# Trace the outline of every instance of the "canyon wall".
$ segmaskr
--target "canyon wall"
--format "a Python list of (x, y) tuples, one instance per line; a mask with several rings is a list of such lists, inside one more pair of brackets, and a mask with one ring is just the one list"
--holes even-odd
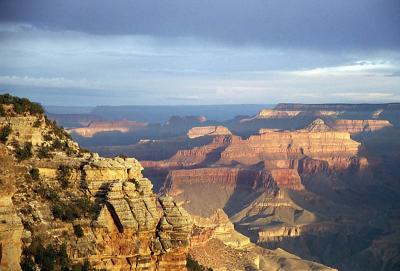
[(93, 137), (95, 134), (103, 132), (118, 132), (125, 133), (131, 130), (139, 127), (143, 127), (147, 126), (147, 123), (132, 121), (124, 120), (119, 121), (93, 121), (89, 123), (87, 127), (74, 128), (68, 129), (68, 132), (77, 134), (84, 137)]
[(336, 120), (329, 122), (329, 126), (333, 129), (339, 131), (345, 131), (350, 133), (351, 134), (356, 134), (364, 132), (372, 132), (380, 130), (384, 128), (392, 127), (393, 125), (387, 120), (352, 120), (338, 119), (340, 120)]
[(28, 253), (35, 253), (37, 247), (52, 248), (56, 251), (63, 248), (69, 261), (61, 263), (57, 258), (54, 263), (58, 269), (60, 263), (81, 266), (87, 261), (92, 268), (112, 270), (186, 270), (186, 255), (189, 249), (192, 223), (189, 215), (169, 197), (158, 198), (153, 192), (151, 182), (142, 175), (142, 167), (135, 158), (103, 158), (96, 154), (82, 151), (77, 144), (70, 139), (67, 133), (50, 122), (41, 114), (17, 114), (10, 109), (7, 116), (0, 118), (0, 130), (7, 126), (11, 127), (11, 132), (5, 136), (0, 145), (0, 159), (2, 167), (0, 171), (0, 266), (2, 270), (21, 270), (20, 262), (42, 268), (43, 262), (34, 262), (37, 257)]
[(195, 138), (205, 136), (212, 136), (225, 135), (229, 135), (232, 133), (226, 127), (222, 126), (203, 126), (201, 127), (194, 127), (190, 129), (187, 133), (187, 136), (192, 139), (193, 138)]

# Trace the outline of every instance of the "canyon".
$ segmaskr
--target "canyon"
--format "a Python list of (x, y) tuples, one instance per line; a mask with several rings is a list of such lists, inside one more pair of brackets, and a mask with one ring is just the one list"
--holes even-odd
[[(368, 220), (377, 221), (388, 214), (384, 206), (389, 206), (398, 195), (397, 171), (388, 174), (381, 172), (383, 168), (391, 167), (386, 159), (396, 159), (399, 148), (391, 154), (393, 158), (384, 158), (373, 155), (377, 146), (398, 146), (394, 135), (398, 130), (394, 115), (400, 116), (399, 111), (390, 105), (391, 118), (381, 119), (387, 105), (365, 106), (306, 106), (277, 105), (276, 109), (263, 110), (252, 118), (244, 118), (236, 124), (224, 123), (232, 133), (228, 135), (216, 135), (204, 133), (203, 137), (212, 141), (201, 146), (180, 148), (169, 159), (141, 161), (145, 168), (147, 176), (153, 176), (158, 179), (161, 194), (170, 195), (194, 217), (210, 219), (221, 209), (227, 214), (235, 229), (250, 239), (251, 243), (263, 248), (274, 249), (282, 248), (298, 255), (304, 259), (315, 260), (342, 270), (374, 270), (384, 262), (390, 271), (399, 262), (390, 257), (374, 244), (390, 230), (384, 226), (367, 226)], [(329, 242), (336, 248), (332, 255), (325, 254), (323, 247)], [(224, 255), (221, 242), (213, 241), (210, 246)], [(383, 194), (371, 192), (378, 187), (390, 194), (390, 199)], [(364, 245), (359, 247), (352, 245), (360, 239), (365, 240)], [(377, 256), (361, 260), (366, 254), (381, 253)], [(394, 220), (398, 213), (398, 206), (389, 216)], [(386, 248), (392, 250), (395, 256), (397, 250), (389, 244)], [(205, 263), (202, 255), (192, 252), (199, 259)], [(400, 230), (391, 228), (397, 237)], [(387, 180), (382, 188), (381, 178)], [(365, 211), (374, 213), (374, 219)], [(378, 198), (371, 202), (372, 194)], [(362, 261), (368, 261), (370, 266), (364, 265)], [(202, 253), (207, 253), (208, 249), (202, 248)], [(343, 246), (352, 248), (341, 251)], [(206, 231), (207, 237), (213, 234)], [(380, 233), (372, 234), (372, 230)]]
[[(158, 197), (153, 193), (151, 181), (143, 177), (141, 164), (134, 158), (103, 158), (94, 153), (85, 152), (62, 130), (40, 113), (23, 112), (15, 113), (13, 108), (20, 100), (14, 97), (7, 96), (3, 98), (10, 103), (6, 115), (0, 118), (0, 128), (4, 136), (0, 145), (1, 174), (0, 215), (1, 220), (0, 235), (0, 244), (1, 250), (0, 265), (2, 270), (18, 270), (38, 267), (42, 269), (51, 268), (54, 264), (58, 268), (69, 268), (89, 265), (93, 268), (111, 270), (186, 270), (186, 255), (189, 248), (192, 223), (190, 216), (169, 197)], [(37, 255), (52, 252), (45, 257), (55, 257), (53, 262), (46, 262)]]
[[(251, 243), (250, 238), (236, 231), (228, 216), (221, 208), (217, 208), (207, 217), (191, 215), (185, 210), (186, 206), (176, 200), (174, 196), (179, 194), (180, 185), (174, 172), (170, 172), (170, 186), (166, 183), (163, 188), (166, 193), (154, 194), (152, 181), (142, 175), (143, 167), (135, 158), (123, 157), (105, 158), (83, 149), (73, 141), (68, 133), (46, 117), (35, 103), (25, 103), (23, 112), (16, 112), (14, 106), (21, 101), (18, 97), (6, 96), (1, 107), (6, 108), (4, 116), (0, 117), (0, 129), (3, 137), (0, 146), (0, 160), (2, 164), (0, 171), (0, 246), (1, 250), (0, 265), (3, 270), (25, 270), (29, 268), (51, 269), (92, 268), (110, 270), (186, 270), (188, 254), (201, 264), (220, 270), (239, 270), (250, 268), (264, 270), (271, 268), (291, 271), (293, 267), (309, 270), (334, 270), (324, 265), (302, 259), (281, 249), (266, 249)], [(244, 187), (255, 191), (266, 189), (273, 194), (279, 193), (273, 179), (280, 175), (244, 171), (227, 167), (226, 171), (216, 170), (210, 175), (215, 175), (215, 185)], [(219, 136), (207, 147), (192, 153), (203, 158), (220, 146), (227, 146), (233, 142), (231, 136)], [(225, 255), (210, 265), (212, 259), (207, 257), (207, 251), (214, 248), (220, 250)], [(197, 164), (179, 161), (187, 154), (182, 153), (176, 157), (177, 165)], [(233, 256), (240, 258), (242, 254), (248, 260), (231, 262)], [(199, 176), (204, 174), (200, 170), (199, 175), (193, 174), (193, 180), (199, 183)], [(231, 177), (225, 182), (221, 182), (230, 170)], [(255, 180), (248, 184), (241, 176)], [(40, 256), (47, 255), (48, 261)], [(281, 183), (282, 187), (289, 184)]]
[[(187, 264), (193, 262), (215, 270), (376, 270), (383, 266), (388, 270), (396, 270), (400, 230), (398, 224), (400, 186), (398, 128), (399, 111), (395, 105), (303, 105), (279, 104), (275, 108), (262, 110), (253, 116), (245, 116), (222, 122), (199, 117), (172, 117), (162, 125), (122, 120), (93, 122), (85, 127), (71, 127), (68, 133), (47, 118), (35, 105), (25, 104), (26, 110), (17, 113), (13, 106), (21, 100), (8, 97), (2, 105), (5, 114), (0, 119), (0, 129), (4, 135), (0, 147), (0, 160), (3, 166), (0, 170), (1, 189), (0, 198), (0, 265), (2, 269), (19, 270), (31, 265), (42, 269), (44, 264), (35, 254), (53, 251), (58, 255), (54, 262), (55, 266), (84, 267), (111, 270), (187, 270)], [(97, 140), (103, 133), (117, 142), (120, 136), (140, 138), (139, 142), (129, 145), (107, 145), (109, 158), (81, 148), (80, 144)], [(102, 152), (105, 147), (85, 146)], [(86, 130), (79, 136), (74, 129)]]

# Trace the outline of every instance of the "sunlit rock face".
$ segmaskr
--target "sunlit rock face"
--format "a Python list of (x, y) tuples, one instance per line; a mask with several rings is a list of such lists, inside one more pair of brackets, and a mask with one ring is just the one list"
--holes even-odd
[(351, 120), (339, 119), (341, 120), (336, 120), (329, 122), (329, 126), (333, 129), (339, 131), (345, 131), (350, 133), (351, 134), (356, 134), (366, 132), (372, 132), (376, 131), (393, 126), (388, 120)]
[(21, 220), (17, 214), (17, 211), (12, 201), (12, 197), (16, 191), (15, 186), (15, 177), (18, 173), (18, 169), (15, 167), (13, 159), (7, 153), (5, 147), (0, 144), (0, 177), (1, 175), (0, 182), (0, 270), (20, 270), (20, 262), (22, 247), (22, 243), (21, 239), (23, 234), (23, 227)]
[(92, 137), (98, 133), (107, 132), (118, 132), (125, 133), (138, 128), (147, 126), (147, 123), (132, 121), (124, 120), (119, 121), (94, 121), (89, 123), (86, 127), (74, 128), (68, 129), (68, 132), (77, 134), (84, 137)]
[(16, 114), (10, 108), (8, 116), (0, 118), (0, 129), (8, 125), (11, 129), (9, 134), (0, 146), (0, 270), (21, 270), (20, 262), (35, 258), (26, 254), (30, 245), (39, 239), (44, 248), (51, 245), (55, 249), (64, 248), (71, 265), (82, 266), (86, 260), (93, 268), (111, 270), (186, 270), (186, 255), (189, 249), (192, 224), (190, 216), (168, 196), (159, 198), (153, 191), (151, 181), (142, 175), (143, 168), (135, 158), (104, 158), (95, 153), (83, 151), (76, 143), (71, 140), (67, 133), (45, 118), (43, 114)]
[(203, 126), (201, 127), (194, 127), (190, 129), (187, 133), (187, 136), (192, 139), (195, 138), (205, 136), (209, 136), (226, 135), (230, 135), (231, 133), (228, 128), (227, 128), (223, 126)]

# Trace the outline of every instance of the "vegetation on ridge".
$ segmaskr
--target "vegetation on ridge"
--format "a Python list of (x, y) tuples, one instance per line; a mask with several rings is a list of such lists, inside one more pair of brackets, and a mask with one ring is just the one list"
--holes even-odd
[(26, 142), (23, 147), (17, 146), (15, 152), (15, 156), (19, 162), (20, 161), (26, 160), (32, 157), (32, 143), (30, 142)]
[(0, 131), (0, 143), (1, 143), (5, 144), (8, 139), (8, 137), (12, 131), (11, 126), (9, 125), (7, 125), (3, 127)]
[(189, 255), (188, 255), (186, 259), (186, 266), (189, 271), (213, 271), (213, 269), (211, 268), (204, 267), (204, 266), (200, 264), (194, 259)]
[(44, 114), (44, 110), (42, 106), (38, 103), (32, 102), (29, 99), (16, 97), (9, 94), (2, 94), (4, 95), (0, 95), (0, 106), (1, 104), (0, 116), (4, 116), (6, 115), (6, 111), (4, 109), (2, 105), (11, 105), (13, 106), (13, 110), (18, 114), (27, 113), (34, 115)]

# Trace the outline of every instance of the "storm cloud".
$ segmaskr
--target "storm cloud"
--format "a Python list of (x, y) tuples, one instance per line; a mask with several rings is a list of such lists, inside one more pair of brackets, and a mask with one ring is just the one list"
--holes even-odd
[(149, 0), (118, 0), (114, 1), (82, 0), (57, 1), (51, 0), (37, 1), (11, 0), (0, 2), (0, 16), (2, 21), (17, 21), (57, 30), (70, 30), (103, 35), (123, 35), (127, 34), (171, 37), (194, 36), (224, 42), (242, 44), (257, 44), (269, 46), (308, 47), (326, 48), (395, 49), (400, 48), (400, 2), (396, 0), (283, 0), (276, 1), (268, 0), (173, 0), (169, 1)]
[(78, 1), (74, 0), (66, 1), (45, 0), (41, 1), (3, 0), (0, 5), (0, 92), (6, 91), (26, 96), (45, 103), (58, 104), (73, 100), (74, 95), (81, 95), (81, 103), (93, 105), (100, 103), (119, 104), (199, 104), (222, 103), (325, 102), (345, 101), (354, 102), (398, 101), (400, 94), (400, 63), (400, 2), (396, 0), (334, 0), (282, 0), (278, 1), (262, 0), (243, 1), (235, 0), (174, 0), (166, 1), (144, 0), (105, 1), (93, 0)]

